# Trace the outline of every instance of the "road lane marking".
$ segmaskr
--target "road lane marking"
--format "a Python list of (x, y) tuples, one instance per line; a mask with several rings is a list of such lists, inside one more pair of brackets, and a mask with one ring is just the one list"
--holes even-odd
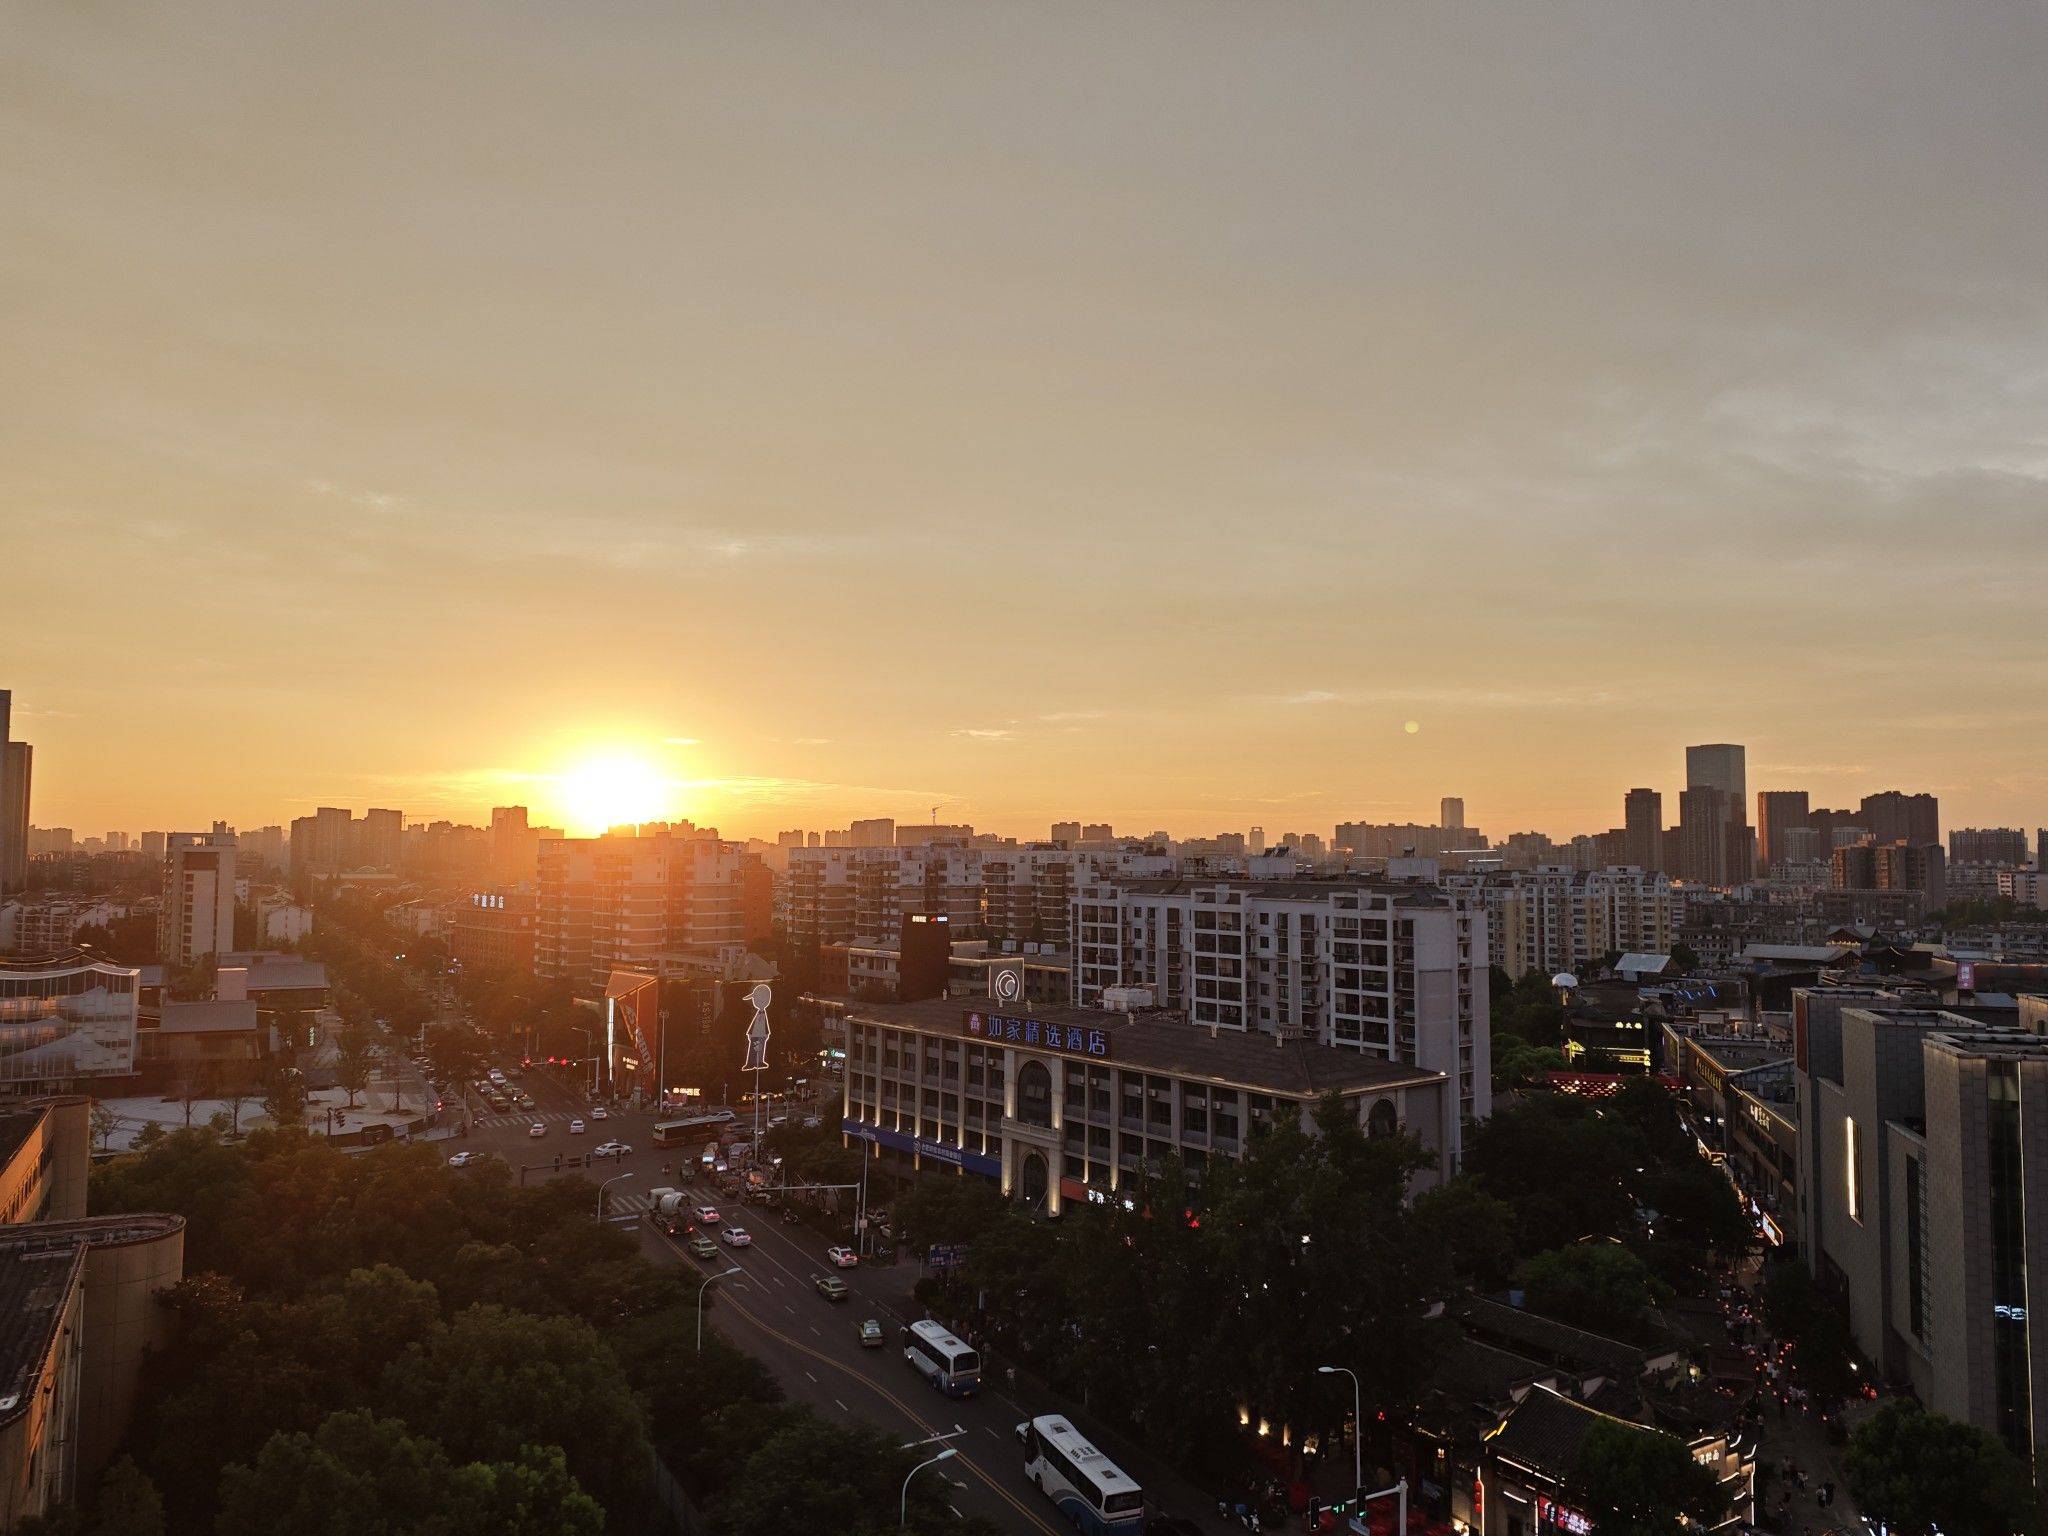
[(819, 1384), (819, 1378), (813, 1373), (806, 1369), (805, 1374), (810, 1381), (814, 1384)]
[[(728, 1303), (735, 1312), (763, 1333), (779, 1340), (789, 1347), (850, 1378), (890, 1404), (927, 1434), (939, 1433), (940, 1429), (895, 1393), (844, 1364), (783, 1333), (755, 1315), (729, 1295)], [(1032, 1527), (1048, 1536), (1071, 1536), (1066, 1528), (1051, 1523), (1041, 1511), (1022, 1502), (1004, 1483), (962, 1450), (956, 1456), (991, 1492), (1018, 1512)], [(843, 1412), (851, 1413), (842, 1400), (833, 1399)]]

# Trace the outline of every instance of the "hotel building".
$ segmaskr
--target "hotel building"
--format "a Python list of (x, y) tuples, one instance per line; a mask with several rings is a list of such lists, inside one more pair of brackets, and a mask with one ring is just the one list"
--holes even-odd
[(1067, 1201), (1108, 1200), (1137, 1179), (1143, 1164), (1178, 1155), (1198, 1185), (1211, 1159), (1241, 1157), (1256, 1130), (1292, 1119), (1309, 1126), (1319, 1100), (1334, 1091), (1372, 1135), (1413, 1134), (1436, 1156), (1436, 1167), (1416, 1180), (1423, 1189), (1451, 1174), (1459, 1107), (1445, 1074), (1299, 1039), (1265, 1040), (1193, 1026), (1180, 1017), (975, 999), (849, 1006), (841, 1127), (847, 1138), (870, 1142), (884, 1159), (917, 1168), (953, 1168), (997, 1181), (1004, 1192), (1033, 1208), (1057, 1213)]

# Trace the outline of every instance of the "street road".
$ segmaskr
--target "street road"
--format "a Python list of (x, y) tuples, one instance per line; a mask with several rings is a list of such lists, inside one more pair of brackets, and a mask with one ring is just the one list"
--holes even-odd
[[(660, 1170), (689, 1166), (699, 1147), (657, 1150), (652, 1145), (653, 1114), (618, 1110), (602, 1121), (590, 1119), (587, 1099), (539, 1070), (528, 1069), (512, 1081), (536, 1099), (535, 1111), (495, 1115), (468, 1096), (477, 1118), (469, 1138), (436, 1143), (450, 1155), (459, 1150), (495, 1152), (530, 1181), (580, 1175), (596, 1182), (630, 1172), (608, 1192), (607, 1214), (628, 1217), (645, 1209), (652, 1188), (676, 1186), (745, 1226), (755, 1239), (748, 1249), (721, 1248), (716, 1259), (700, 1263), (650, 1222), (640, 1222), (643, 1251), (705, 1277), (736, 1265), (744, 1273), (716, 1282), (706, 1324), (770, 1366), (790, 1395), (835, 1418), (866, 1421), (911, 1441), (962, 1427), (967, 1432), (949, 1441), (960, 1454), (917, 1475), (946, 1481), (947, 1502), (964, 1515), (983, 1514), (1007, 1531), (1063, 1536), (1069, 1529), (1025, 1477), (1013, 1427), (1031, 1414), (992, 1382), (974, 1400), (949, 1400), (912, 1371), (896, 1338), (899, 1326), (917, 1315), (907, 1295), (917, 1270), (834, 1270), (823, 1255), (827, 1242), (808, 1228), (786, 1225), (767, 1207), (725, 1208), (710, 1187)], [(626, 1141), (635, 1149), (629, 1157), (555, 1174), (553, 1156), (578, 1157), (609, 1138)], [(854, 1293), (843, 1303), (829, 1303), (814, 1288), (814, 1280), (832, 1273), (846, 1280)], [(886, 1342), (880, 1350), (860, 1347), (858, 1325), (869, 1317), (883, 1322)], [(569, 1135), (568, 1121), (583, 1117), (586, 1133)], [(538, 1120), (547, 1130), (531, 1138), (528, 1127)]]

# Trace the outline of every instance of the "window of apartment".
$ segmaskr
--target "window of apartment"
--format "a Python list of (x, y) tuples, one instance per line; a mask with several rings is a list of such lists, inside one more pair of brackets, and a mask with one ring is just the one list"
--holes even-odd
[(1845, 1117), (1845, 1206), (1848, 1217), (1859, 1224), (1863, 1223), (1862, 1196), (1862, 1173), (1860, 1155), (1860, 1130), (1855, 1119)]

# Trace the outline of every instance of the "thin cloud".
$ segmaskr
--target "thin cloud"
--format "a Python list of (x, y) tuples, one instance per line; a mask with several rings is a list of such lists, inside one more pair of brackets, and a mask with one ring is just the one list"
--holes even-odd
[(953, 731), (954, 736), (977, 740), (1000, 741), (1014, 738), (1017, 733), (1009, 728), (963, 728)]

